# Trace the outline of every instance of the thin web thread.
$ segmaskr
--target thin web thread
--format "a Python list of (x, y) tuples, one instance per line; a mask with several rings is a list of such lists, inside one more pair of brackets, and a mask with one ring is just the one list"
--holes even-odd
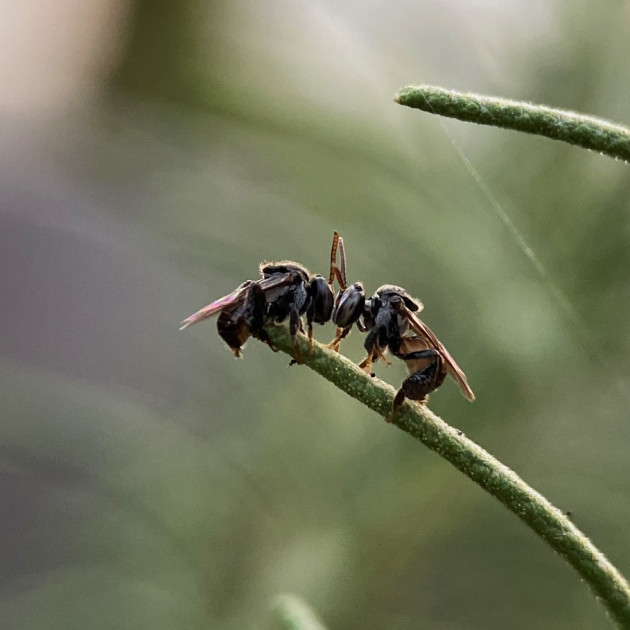
[(461, 160), (479, 187), (497, 216), (507, 229), (519, 247), (543, 281), (554, 298), (561, 308), (565, 315), (582, 334), (587, 335), (589, 331), (582, 321), (577, 311), (568, 297), (552, 279), (532, 248), (518, 229), (498, 200), (493, 194), (483, 179), (459, 145), (451, 135), (443, 122), (439, 120), (440, 125)]
[[(578, 332), (577, 342), (587, 351), (587, 355), (595, 359), (599, 367), (603, 367), (605, 363), (605, 356), (595, 341), (593, 335), (584, 323), (568, 297), (552, 279), (532, 248), (518, 229), (498, 200), (492, 193), (490, 189), (462, 149), (450, 133), (442, 120), (425, 97), (428, 106), (437, 117), (442, 130), (455, 150), (458, 156), (488, 201), (494, 212), (506, 228), (518, 246), (540, 277), (553, 298), (565, 316)], [(630, 401), (630, 392), (625, 381), (618, 376), (614, 380), (616, 388), (626, 399)]]

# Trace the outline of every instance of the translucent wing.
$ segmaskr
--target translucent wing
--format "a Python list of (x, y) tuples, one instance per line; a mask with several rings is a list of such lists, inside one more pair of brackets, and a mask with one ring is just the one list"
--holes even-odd
[(464, 396), (471, 401), (475, 400), (474, 394), (468, 383), (467, 379), (464, 373), (450, 354), (427, 325), (423, 322), (411, 311), (401, 304), (401, 310), (408, 319), (411, 328), (416, 334), (425, 339), (433, 347), (440, 352), (446, 365), (447, 371), (454, 379), (458, 384)]
[(180, 330), (183, 330), (198, 322), (211, 317), (221, 312), (240, 298), (245, 295), (246, 289), (249, 283), (245, 283), (229, 294), (216, 300), (204, 307), (181, 322)]
[[(181, 322), (180, 330), (183, 330), (194, 324), (218, 314), (233, 305), (233, 309), (238, 306), (239, 300), (243, 300), (247, 293), (247, 289), (252, 283), (252, 281), (247, 281), (229, 294), (216, 300), (204, 307)], [(275, 288), (288, 285), (294, 282), (296, 277), (295, 273), (291, 272), (286, 274), (275, 274), (267, 278), (255, 282), (265, 291)]]

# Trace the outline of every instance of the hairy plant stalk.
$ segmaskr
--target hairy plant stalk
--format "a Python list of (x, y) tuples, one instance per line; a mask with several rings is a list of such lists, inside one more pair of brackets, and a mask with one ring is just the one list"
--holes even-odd
[(427, 112), (466, 121), (495, 126), (548, 137), (602, 153), (614, 158), (630, 162), (630, 129), (604, 120), (570, 111), (500, 98), (448, 90), (434, 86), (423, 85), (403, 87), (393, 99), (398, 103)]
[[(573, 566), (603, 604), (620, 628), (630, 628), (630, 587), (623, 576), (574, 524), (545, 498), (526, 484), (519, 476), (457, 430), (446, 423), (425, 406), (407, 402), (397, 412), (393, 424), (436, 452), (505, 505)], [(345, 392), (383, 417), (387, 417), (391, 411), (395, 389), (377, 378), (372, 378), (346, 358), (315, 342), (311, 352), (305, 338), (300, 335), (299, 344), (302, 362)], [(281, 326), (269, 326), (266, 331), (277, 348), (294, 357), (293, 342), (287, 329)]]
[(326, 630), (324, 626), (317, 617), (313, 610), (300, 598), (291, 594), (284, 594), (277, 597), (273, 605), (272, 610), (276, 623), (273, 627), (278, 627), (278, 630)]

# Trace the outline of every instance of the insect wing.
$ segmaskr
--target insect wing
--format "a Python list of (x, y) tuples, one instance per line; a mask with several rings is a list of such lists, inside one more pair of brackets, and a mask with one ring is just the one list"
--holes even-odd
[(246, 287), (242, 285), (229, 294), (212, 302), (187, 318), (181, 322), (180, 330), (183, 330), (198, 322), (211, 317), (221, 312), (234, 303), (241, 297), (245, 295)]
[(280, 274), (274, 274), (269, 277), (258, 280), (257, 284), (265, 291), (284, 286), (287, 286), (295, 282), (296, 275), (293, 271), (288, 273)]
[(410, 326), (415, 333), (424, 338), (436, 349), (440, 352), (447, 367), (448, 372), (458, 384), (464, 396), (471, 401), (475, 400), (474, 394), (468, 383), (467, 379), (464, 373), (450, 354), (427, 325), (418, 318), (404, 306), (401, 308), (409, 320)]

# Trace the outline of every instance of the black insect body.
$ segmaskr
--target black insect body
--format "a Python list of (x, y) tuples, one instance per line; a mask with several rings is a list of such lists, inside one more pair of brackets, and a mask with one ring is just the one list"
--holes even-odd
[(389, 362), (384, 355), (384, 351), (389, 349), (392, 354), (396, 354), (400, 339), (408, 330), (410, 326), (410, 319), (409, 314), (421, 311), (423, 307), (422, 303), (412, 297), (402, 288), (395, 285), (383, 285), (366, 301), (362, 317), (362, 321), (358, 323), (360, 328), (367, 333), (364, 346), (369, 355), (358, 365), (370, 373), (372, 362), (380, 358), (389, 365)]
[[(406, 398), (426, 403), (428, 394), (438, 388), (448, 373), (455, 379), (463, 393), (470, 400), (474, 400), (474, 395), (462, 370), (430, 329), (416, 316), (423, 308), (422, 303), (408, 294), (403, 288), (393, 285), (383, 285), (368, 299), (364, 301), (362, 313), (348, 308), (349, 317), (343, 323), (348, 331), (355, 322), (360, 330), (367, 333), (364, 345), (368, 356), (358, 365), (370, 374), (373, 362), (380, 359), (389, 364), (385, 351), (406, 362), (410, 375), (403, 383), (395, 397), (392, 412), (388, 418), (390, 422), (396, 410)], [(348, 300), (352, 299), (352, 289), (349, 294)], [(336, 302), (340, 302), (341, 293)], [(360, 297), (355, 300), (360, 303)]]
[(406, 398), (422, 403), (428, 401), (428, 394), (438, 388), (444, 381), (448, 372), (445, 359), (437, 349), (430, 346), (430, 342), (424, 337), (417, 335), (405, 335), (396, 342), (390, 343), (390, 348), (395, 356), (405, 362), (410, 376), (404, 380), (394, 399), (392, 411), (387, 420), (391, 422), (396, 410)]
[(252, 335), (267, 343), (275, 350), (264, 330), (266, 303), (265, 291), (271, 290), (279, 285), (280, 278), (274, 278), (255, 281), (249, 280), (245, 282), (229, 294), (213, 302), (187, 318), (181, 324), (180, 330), (218, 314), (217, 327), (218, 333), (227, 344), (236, 357), (241, 357), (241, 350), (247, 340)]
[(184, 320), (180, 329), (184, 329), (207, 318), (218, 315), (217, 328), (219, 334), (237, 357), (241, 356), (241, 350), (250, 335), (266, 343), (276, 351), (263, 327), (269, 323), (281, 323), (288, 318), (290, 332), (293, 338), (297, 362), (301, 360), (297, 340), (297, 331), (303, 331), (301, 316), (306, 314), (309, 340), (312, 344), (312, 323), (323, 324), (331, 319), (335, 294), (332, 288), (321, 275), (311, 275), (307, 269), (298, 263), (290, 261), (264, 262), (260, 264), (261, 279), (246, 281), (231, 293), (213, 302)]
[[(220, 311), (217, 321), (217, 329), (220, 336), (225, 341), (236, 357), (241, 357), (241, 349), (251, 334), (257, 335), (262, 338), (264, 331), (262, 327), (264, 322), (263, 316), (265, 299), (264, 292), (256, 282), (247, 281), (238, 288), (242, 291), (236, 295), (234, 301), (228, 301)], [(205, 316), (182, 326), (182, 329), (210, 315)]]
[[(472, 401), (475, 397), (462, 370), (430, 329), (417, 316), (424, 306), (399, 286), (383, 285), (367, 300), (360, 281), (348, 287), (346, 277), (346, 263), (343, 239), (335, 231), (330, 255), (330, 272), (328, 282), (320, 275), (311, 275), (305, 267), (293, 261), (265, 262), (260, 264), (261, 279), (246, 281), (231, 293), (211, 303), (182, 322), (181, 329), (218, 314), (217, 328), (219, 334), (237, 357), (241, 356), (242, 348), (251, 335), (275, 349), (265, 330), (267, 324), (288, 320), (297, 362), (301, 361), (297, 338), (298, 332), (304, 332), (301, 316), (306, 315), (309, 343), (312, 348), (312, 323), (323, 324), (331, 320), (337, 325), (336, 337), (327, 346), (338, 351), (341, 340), (348, 335), (355, 323), (361, 331), (367, 333), (364, 344), (368, 356), (358, 365), (370, 374), (372, 363), (380, 359), (390, 365), (385, 355), (387, 351), (406, 363), (410, 375), (402, 384), (395, 397), (392, 412), (388, 418), (390, 422), (396, 410), (406, 398), (423, 403), (429, 394), (442, 384), (448, 373), (458, 384), (465, 397)], [(332, 286), (336, 277), (341, 291), (335, 296)], [(337, 251), (341, 261), (337, 265)]]
[(331, 284), (327, 283), (321, 275), (311, 275), (307, 269), (300, 264), (290, 261), (282, 261), (271, 263), (261, 263), (260, 270), (263, 277), (263, 281), (277, 279), (282, 282), (278, 286), (268, 289), (265, 294), (266, 305), (264, 314), (263, 323), (281, 323), (288, 318), (290, 334), (294, 339), (296, 358), (299, 363), (299, 351), (296, 338), (298, 331), (303, 332), (301, 316), (306, 314), (309, 342), (312, 347), (312, 335), (313, 323), (323, 324), (331, 320), (334, 300), (334, 294)]

